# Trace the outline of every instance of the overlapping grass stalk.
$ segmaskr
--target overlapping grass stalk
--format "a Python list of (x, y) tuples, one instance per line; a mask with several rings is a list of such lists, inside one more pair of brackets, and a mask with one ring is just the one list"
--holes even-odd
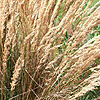
[[(95, 100), (99, 98), (100, 94), (98, 93), (100, 86), (100, 1), (95, 2), (91, 0), (0, 0), (0, 100), (91, 100), (95, 98)], [(90, 91), (97, 91), (91, 95)]]

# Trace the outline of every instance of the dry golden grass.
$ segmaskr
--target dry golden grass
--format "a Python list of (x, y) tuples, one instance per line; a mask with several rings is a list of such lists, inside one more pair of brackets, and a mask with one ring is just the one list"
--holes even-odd
[[(78, 99), (82, 96), (88, 92), (94, 90), (98, 86), (100, 86), (100, 76), (99, 72), (100, 68), (100, 29), (95, 29), (100, 23), (100, 1), (96, 3), (93, 7), (89, 8), (93, 0), (86, 1), (88, 0), (1, 0), (0, 3), (0, 90), (1, 90), (0, 94), (1, 100), (74, 100)], [(98, 35), (93, 36), (90, 40), (86, 38), (93, 33)]]

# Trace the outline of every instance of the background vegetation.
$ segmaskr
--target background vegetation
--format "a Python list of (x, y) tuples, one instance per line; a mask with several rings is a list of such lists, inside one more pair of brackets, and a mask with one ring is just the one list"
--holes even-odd
[(100, 0), (0, 0), (0, 100), (100, 100)]

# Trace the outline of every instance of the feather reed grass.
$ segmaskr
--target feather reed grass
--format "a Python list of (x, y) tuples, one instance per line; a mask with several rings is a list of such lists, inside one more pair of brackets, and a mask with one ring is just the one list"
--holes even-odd
[[(96, 87), (100, 86), (99, 69), (100, 71), (100, 0), (92, 7), (91, 7), (92, 0), (1, 0), (0, 3), (0, 88), (1, 88), (0, 92), (0, 96), (1, 100), (56, 100), (78, 100), (87, 93), (96, 89)], [(96, 100), (100, 97), (96, 97), (95, 100)]]

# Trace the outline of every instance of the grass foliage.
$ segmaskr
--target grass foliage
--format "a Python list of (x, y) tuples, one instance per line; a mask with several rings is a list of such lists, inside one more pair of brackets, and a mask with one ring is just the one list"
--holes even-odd
[(0, 0), (0, 100), (100, 100), (100, 0)]

